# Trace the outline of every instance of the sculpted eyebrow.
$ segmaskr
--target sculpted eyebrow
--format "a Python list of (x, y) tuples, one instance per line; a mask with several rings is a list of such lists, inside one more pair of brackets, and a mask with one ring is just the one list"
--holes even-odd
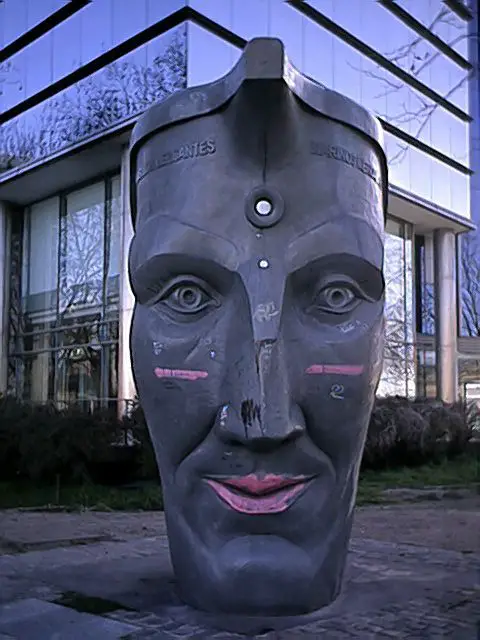
[(131, 270), (132, 287), (135, 294), (142, 302), (146, 302), (152, 297), (157, 294), (166, 283), (173, 278), (180, 276), (200, 278), (221, 293), (232, 284), (233, 273), (224, 266), (211, 257), (207, 258), (195, 256), (189, 256), (184, 253), (163, 253), (152, 256)]
[(323, 277), (336, 275), (340, 278), (344, 276), (351, 278), (370, 297), (378, 300), (382, 295), (384, 288), (384, 280), (382, 271), (370, 262), (361, 257), (349, 254), (331, 254), (319, 258), (302, 267), (292, 274), (292, 276), (299, 286), (306, 286), (319, 280)]

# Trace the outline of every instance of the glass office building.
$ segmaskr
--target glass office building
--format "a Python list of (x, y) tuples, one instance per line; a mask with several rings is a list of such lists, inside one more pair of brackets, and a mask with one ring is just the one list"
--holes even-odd
[(230, 70), (248, 39), (259, 36), (280, 37), (293, 64), (315, 80), (363, 104), (380, 118), (385, 131), (390, 177), (385, 266), (387, 334), (384, 370), (378, 394), (438, 395), (449, 402), (459, 396), (480, 395), (480, 322), (479, 257), (474, 240), (479, 190), (475, 168), (479, 158), (478, 117), (478, 51), (476, 2), (452, 0), (135, 0), (2, 0), (0, 6), (0, 267), (6, 285), (0, 295), (0, 390), (32, 402), (83, 403), (86, 407), (134, 398), (128, 340), (133, 303), (126, 270), (127, 252), (132, 233), (127, 194), (127, 148), (134, 121), (148, 106), (185, 87), (210, 82)]

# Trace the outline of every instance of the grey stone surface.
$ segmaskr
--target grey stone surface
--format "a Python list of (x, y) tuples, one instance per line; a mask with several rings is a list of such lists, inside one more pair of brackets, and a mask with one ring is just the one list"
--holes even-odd
[[(187, 638), (215, 640), (239, 640), (246, 637), (268, 640), (309, 639), (325, 638), (329, 640), (355, 638), (359, 640), (390, 638), (478, 640), (478, 622), (480, 618), (480, 554), (417, 546), (355, 537), (351, 542), (344, 590), (339, 599), (320, 613), (303, 618), (299, 627), (269, 632), (268, 620), (254, 635), (250, 620), (244, 621), (244, 635), (215, 628), (207, 616), (194, 612), (179, 601), (175, 593), (166, 537), (163, 533), (158, 537), (134, 538), (127, 542), (113, 542), (0, 556), (0, 633), (21, 640), (43, 640), (49, 638), (118, 638), (124, 635), (132, 639), (149, 638), (168, 640)], [(78, 612), (49, 602), (69, 591), (118, 603), (118, 608), (100, 617)], [(120, 628), (108, 624), (123, 623), (128, 632), (115, 635)], [(396, 509), (385, 510), (394, 522)], [(447, 517), (455, 518), (455, 510), (450, 510)]]
[(340, 592), (351, 531), (360, 459), (382, 366), (384, 326), (383, 232), (387, 210), (388, 176), (381, 124), (359, 104), (315, 82), (291, 66), (279, 39), (259, 38), (249, 41), (231, 72), (214, 82), (175, 93), (143, 113), (132, 132), (129, 158), (131, 204), (134, 232), (129, 255), (129, 277), (135, 299), (130, 345), (136, 388), (147, 421), (160, 472), (173, 567), (182, 598), (193, 607), (222, 614), (277, 615), (309, 613), (328, 605)]
[(62, 606), (33, 598), (29, 598), (2, 605), (0, 609), (0, 630), (18, 640), (81, 640), (94, 639), (117, 640), (138, 630), (139, 628), (125, 622), (81, 612)]

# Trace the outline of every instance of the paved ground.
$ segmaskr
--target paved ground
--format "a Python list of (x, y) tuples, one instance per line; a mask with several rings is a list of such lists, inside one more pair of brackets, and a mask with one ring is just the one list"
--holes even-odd
[[(268, 620), (262, 621), (262, 630), (247, 620), (241, 629), (245, 635), (215, 630), (210, 620), (192, 612), (176, 599), (163, 517), (160, 513), (86, 513), (79, 514), (3, 511), (0, 515), (0, 639), (37, 640), (147, 638), (202, 638), (210, 640), (256, 638), (267, 640), (304, 638), (317, 639), (449, 638), (453, 640), (478, 640), (480, 636), (480, 499), (435, 502), (437, 503), (358, 508), (356, 516), (344, 592), (336, 603), (316, 617), (297, 620), (297, 627), (285, 630), (267, 631), (272, 626)], [(238, 621), (222, 621), (228, 625)]]

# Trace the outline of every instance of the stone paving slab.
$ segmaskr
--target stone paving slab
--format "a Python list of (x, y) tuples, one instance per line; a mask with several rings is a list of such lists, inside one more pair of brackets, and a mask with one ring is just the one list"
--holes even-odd
[[(91, 638), (118, 638), (134, 640), (149, 638), (168, 640), (187, 638), (215, 640), (239, 640), (243, 638), (256, 638), (264, 640), (327, 639), (350, 639), (366, 640), (370, 638), (479, 640), (480, 602), (480, 553), (470, 552), (480, 529), (473, 527), (477, 513), (451, 509), (445, 512), (437, 510), (433, 521), (424, 520), (425, 512), (410, 509), (410, 517), (419, 527), (402, 527), (402, 518), (407, 522), (408, 509), (395, 507), (377, 509), (370, 525), (364, 515), (362, 530), (357, 521), (356, 536), (351, 541), (344, 590), (336, 602), (317, 615), (290, 620), (253, 620), (224, 619), (219, 626), (209, 617), (189, 609), (178, 600), (171, 568), (163, 516), (157, 513), (151, 521), (141, 519), (143, 514), (115, 514), (129, 517), (114, 519), (116, 524), (124, 527), (114, 540), (42, 550), (34, 546), (32, 551), (0, 555), (0, 606), (17, 601), (19, 607), (39, 607), (38, 602), (54, 607), (50, 613), (32, 614), (23, 621), (23, 628), (7, 626), (5, 608), (0, 608), (0, 639), (33, 640)], [(117, 603), (101, 616), (78, 611), (55, 603), (66, 591)], [(431, 539), (450, 545), (450, 537), (442, 537), (441, 519), (446, 513), (448, 522), (457, 524), (457, 531), (467, 523), (469, 531), (462, 539), (460, 550), (427, 547)], [(87, 521), (77, 520), (77, 534), (95, 536), (100, 530)], [(103, 626), (112, 623), (122, 624), (129, 632), (115, 635), (117, 628)], [(102, 515), (100, 532), (108, 532), (107, 513)], [(424, 547), (396, 541), (420, 539)], [(365, 532), (386, 539), (390, 530), (390, 541), (365, 537)], [(36, 629), (45, 635), (31, 634), (34, 620)], [(48, 528), (44, 520), (41, 531), (48, 536)], [(148, 531), (150, 537), (141, 537), (141, 531)], [(66, 624), (68, 620), (82, 621), (77, 624)], [(468, 521), (462, 520), (462, 513), (467, 513)]]
[[(259, 626), (248, 623), (242, 630), (249, 637), (278, 638), (329, 638), (443, 638), (478, 640), (476, 624), (480, 618), (479, 584), (480, 568), (480, 554), (470, 554), (362, 539), (353, 539), (351, 545), (344, 592), (334, 605), (322, 611), (322, 615), (303, 619), (301, 627), (262, 635), (253, 633)], [(217, 630), (207, 618), (187, 608), (176, 598), (169, 560), (166, 537), (133, 540), (127, 543), (114, 542), (4, 556), (0, 558), (0, 597), (9, 599), (24, 598), (34, 589), (43, 589), (43, 600), (51, 600), (68, 591), (118, 602), (119, 609), (90, 624), (91, 639), (107, 637), (98, 625), (107, 618), (133, 627), (129, 637), (133, 639), (150, 637), (168, 640), (176, 638), (237, 639), (246, 636)], [(43, 640), (43, 636), (15, 636), (13, 628), (5, 624), (0, 614), (0, 632), (24, 640)], [(45, 622), (47, 635), (55, 626), (51, 618), (46, 617)], [(239, 622), (231, 620), (223, 623), (235, 627)], [(135, 611), (124, 611), (121, 607), (131, 607)], [(261, 625), (268, 630), (269, 620)]]
[(0, 628), (11, 637), (20, 640), (83, 640), (92, 639), (118, 640), (126, 635), (138, 631), (138, 627), (121, 621), (79, 612), (53, 603), (35, 599), (24, 599), (0, 606)]

